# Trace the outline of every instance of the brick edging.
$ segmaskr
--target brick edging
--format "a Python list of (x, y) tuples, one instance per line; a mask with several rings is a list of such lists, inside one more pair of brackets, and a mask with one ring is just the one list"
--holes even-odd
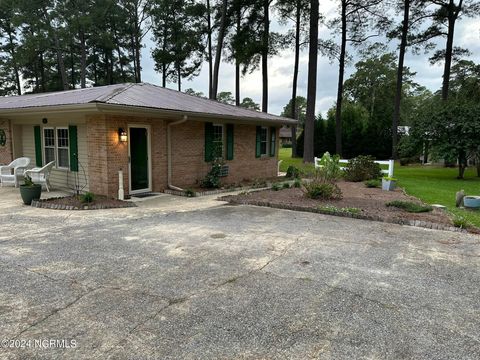
[[(199, 197), (213, 195), (221, 194), (230, 192), (243, 191), (253, 191), (266, 190), (270, 188), (268, 187), (254, 188), (245, 187), (241, 187), (239, 188), (211, 190), (210, 190), (199, 192), (194, 192), (195, 195), (192, 197)], [(182, 191), (167, 189), (165, 189), (164, 192), (166, 194), (178, 196), (188, 197), (190, 196), (186, 195), (186, 190)]]
[(228, 199), (227, 201), (232, 204), (243, 205), (249, 205), (296, 211), (315, 213), (327, 215), (351, 218), (389, 223), (400, 225), (404, 225), (430, 229), (467, 233), (467, 229), (462, 229), (438, 223), (415, 220), (403, 220), (385, 219), (379, 216), (356, 214), (345, 212), (341, 212), (327, 211), (322, 209), (305, 207), (292, 205), (271, 203), (266, 201), (244, 201), (233, 199)]
[(137, 205), (131, 202), (125, 202), (122, 204), (117, 206), (111, 205), (85, 205), (80, 207), (76, 207), (71, 205), (66, 205), (50, 203), (49, 199), (50, 200), (60, 199), (63, 197), (56, 197), (58, 198), (53, 198), (42, 200), (33, 200), (31, 204), (32, 207), (39, 208), (55, 210), (71, 210), (75, 211), (88, 210), (98, 210), (111, 209), (126, 208), (137, 207)]

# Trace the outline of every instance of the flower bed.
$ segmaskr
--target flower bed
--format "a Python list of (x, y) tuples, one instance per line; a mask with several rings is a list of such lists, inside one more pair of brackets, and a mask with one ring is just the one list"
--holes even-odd
[(67, 197), (62, 197), (39, 200), (34, 200), (31, 205), (32, 207), (48, 209), (59, 210), (96, 210), (105, 209), (122, 208), (137, 207), (134, 203), (101, 196), (95, 196), (95, 200), (90, 203), (83, 203), (75, 196), (65, 196)]

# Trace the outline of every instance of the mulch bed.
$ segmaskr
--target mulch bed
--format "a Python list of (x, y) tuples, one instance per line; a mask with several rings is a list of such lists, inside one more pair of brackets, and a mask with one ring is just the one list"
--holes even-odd
[[(357, 183), (342, 181), (338, 183), (344, 197), (339, 200), (318, 200), (307, 198), (301, 189), (297, 188), (284, 189), (278, 191), (268, 190), (225, 196), (219, 199), (235, 204), (245, 204), (319, 213), (379, 221), (437, 229), (458, 231), (460, 229), (454, 228), (450, 216), (443, 210), (434, 208), (432, 212), (420, 213), (410, 213), (394, 207), (387, 207), (386, 203), (395, 200), (411, 201), (422, 204), (418, 199), (407, 195), (400, 189), (393, 191), (386, 191), (376, 188), (366, 188), (363, 183)], [(361, 209), (359, 213), (342, 212), (334, 213), (325, 210), (325, 206), (332, 206), (338, 209), (343, 208), (356, 208)], [(474, 228), (472, 232), (478, 232)]]
[(50, 209), (59, 210), (92, 210), (107, 209), (120, 208), (137, 207), (134, 203), (96, 195), (94, 201), (90, 203), (86, 204), (81, 202), (76, 196), (71, 196), (55, 198), (45, 199), (31, 202), (33, 207)]

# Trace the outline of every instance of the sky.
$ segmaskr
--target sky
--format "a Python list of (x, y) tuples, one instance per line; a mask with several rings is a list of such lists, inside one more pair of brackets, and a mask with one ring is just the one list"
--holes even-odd
[[(269, 113), (280, 114), (284, 106), (290, 101), (292, 90), (292, 78), (294, 59), (293, 49), (288, 49), (269, 59)], [(336, 97), (338, 73), (338, 62), (331, 63), (329, 59), (319, 54), (318, 66), (316, 110), (324, 116), (328, 109), (334, 104)], [(431, 65), (428, 60), (429, 54), (414, 55), (408, 52), (404, 64), (416, 73), (415, 82), (433, 91), (439, 90), (442, 82), (443, 64)], [(480, 64), (480, 19), (462, 18), (457, 22), (454, 45), (464, 47), (470, 50), (472, 54), (469, 59)], [(161, 75), (155, 72), (151, 51), (155, 44), (147, 34), (142, 54), (142, 81), (161, 85)], [(262, 89), (261, 71), (258, 70), (245, 76), (241, 79), (241, 98), (249, 97), (261, 105)], [(220, 67), (219, 84), (219, 91), (229, 91), (235, 94), (235, 69), (233, 64), (222, 62)], [(182, 89), (190, 88), (208, 95), (208, 64), (204, 63), (199, 76), (191, 80), (183, 80)], [(300, 54), (300, 68), (297, 95), (306, 97), (307, 89), (308, 48)], [(321, 2), (320, 11), (327, 19), (335, 17), (337, 12), (335, 3), (330, 0)], [(328, 39), (332, 37), (331, 31), (322, 25), (319, 31), (319, 39)], [(271, 26), (272, 31), (283, 32), (288, 31), (288, 26), (280, 26), (274, 19)], [(349, 77), (353, 70), (355, 61), (353, 61), (347, 65), (345, 80)], [(392, 41), (387, 45), (391, 51), (397, 51), (398, 42)], [(439, 49), (443, 48), (446, 41), (440, 37), (437, 41)], [(172, 83), (167, 86), (176, 90), (176, 84)], [(351, 55), (355, 57), (355, 50), (351, 50)]]

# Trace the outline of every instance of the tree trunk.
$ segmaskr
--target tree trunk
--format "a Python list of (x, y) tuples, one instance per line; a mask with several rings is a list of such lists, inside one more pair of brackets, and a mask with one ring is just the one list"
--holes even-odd
[(339, 64), (338, 86), (337, 89), (336, 114), (335, 113), (336, 123), (335, 135), (336, 141), (336, 153), (340, 156), (342, 156), (342, 112), (343, 92), (343, 88), (345, 65), (346, 50), (347, 34), (347, 25), (346, 12), (347, 2), (346, 0), (342, 0), (341, 15), (341, 42)]
[(45, 72), (45, 68), (43, 52), (41, 52), (40, 55), (40, 63), (39, 61), (40, 68), (40, 72), (41, 84), (42, 92), (46, 92), (46, 85)]
[[(238, 58), (238, 54), (236, 54), (235, 58), (235, 98), (236, 106), (240, 106), (240, 81), (241, 77), (240, 76), (240, 64)], [(239, 34), (241, 25), (241, 10), (239, 5), (236, 11), (236, 29), (237, 35)]]
[[(301, 17), (301, 0), (297, 0), (296, 4), (295, 43), (294, 65), (293, 80), (292, 89), (291, 112), (291, 118), (298, 120), (297, 108), (296, 103), (297, 94), (298, 78), (299, 66), (300, 44)], [(296, 126), (297, 125), (292, 125), (291, 129), (292, 133), (292, 156), (293, 158), (297, 156)]]
[(310, 21), (309, 48), (308, 80), (307, 93), (307, 109), (304, 133), (304, 163), (313, 163), (314, 159), (314, 128), (315, 116), (316, 94), (318, 50), (318, 32), (319, 10), (319, 0), (311, 0)]
[(404, 14), (402, 26), (401, 44), (400, 45), (398, 64), (397, 73), (396, 92), (395, 97), (394, 112), (392, 122), (392, 154), (391, 159), (398, 159), (397, 147), (398, 137), (398, 128), (400, 117), (400, 111), (402, 94), (403, 76), (403, 70), (405, 54), (407, 43), (407, 39), (409, 28), (410, 0), (404, 0)]
[(211, 17), (211, 13), (210, 0), (207, 0), (207, 25), (208, 29), (207, 32), (208, 46), (208, 50), (209, 82), (209, 99), (213, 99), (212, 90), (213, 73), (212, 44), (212, 34)]
[(63, 88), (64, 90), (68, 90), (69, 89), (67, 76), (66, 74), (66, 70), (64, 62), (63, 52), (62, 52), (58, 35), (55, 29), (53, 29), (53, 32), (55, 47), (57, 58), (58, 70), (60, 74)]
[(464, 174), (467, 164), (467, 160), (465, 151), (461, 150), (459, 152), (458, 161), (459, 165), (458, 163), (459, 172), (458, 179), (464, 179)]
[(79, 33), (80, 43), (80, 50), (81, 54), (80, 59), (80, 78), (81, 88), (85, 88), (86, 86), (86, 47), (85, 34), (83, 28), (82, 28)]
[(227, 0), (223, 0), (222, 5), (220, 26), (218, 32), (217, 46), (216, 50), (215, 59), (213, 80), (212, 91), (212, 97), (215, 101), (217, 98), (218, 89), (219, 71), (221, 59), (221, 55), (223, 47), (224, 38), (226, 30), (227, 3)]
[(269, 9), (269, 5), (270, 0), (264, 0), (263, 6), (264, 16), (264, 24), (262, 44), (262, 88), (263, 86), (262, 95), (262, 112), (268, 113), (268, 65), (269, 43), (269, 30), (270, 26)]
[(178, 90), (180, 93), (182, 88), (181, 79), (181, 67), (179, 62), (177, 62), (177, 80), (178, 86)]
[(450, 3), (448, 7), (448, 26), (446, 47), (445, 54), (444, 70), (443, 74), (442, 91), (442, 100), (447, 102), (449, 94), (449, 88), (451, 68), (453, 52), (453, 48), (454, 34), (456, 18), (454, 6), (454, 0), (450, 0)]

